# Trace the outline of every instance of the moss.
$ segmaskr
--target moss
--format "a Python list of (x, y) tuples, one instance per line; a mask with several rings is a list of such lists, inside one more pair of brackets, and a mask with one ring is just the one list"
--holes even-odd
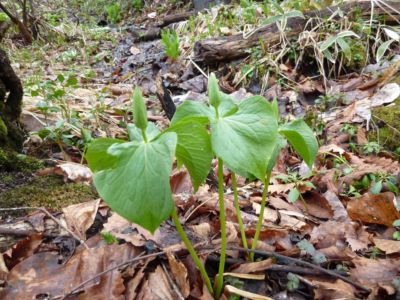
[(7, 151), (0, 148), (0, 171), (5, 171), (9, 172), (13, 171), (27, 173), (33, 173), (45, 167), (41, 161), (34, 158), (11, 151)]
[(6, 126), (4, 122), (0, 116), (0, 141), (5, 141), (7, 137), (8, 133), (7, 127)]
[(21, 207), (25, 206), (32, 207), (44, 207), (56, 211), (70, 205), (95, 199), (99, 196), (89, 186), (82, 184), (70, 183), (68, 184), (64, 183), (62, 178), (58, 176), (44, 176), (42, 177), (38, 177), (28, 183), (24, 184), (0, 194), (0, 207)]
[(379, 144), (389, 150), (393, 151), (400, 146), (400, 99), (397, 99), (394, 105), (385, 106), (376, 108), (372, 110), (372, 117), (375, 123), (379, 127), (375, 130), (371, 130), (368, 136), (369, 140), (379, 142)]

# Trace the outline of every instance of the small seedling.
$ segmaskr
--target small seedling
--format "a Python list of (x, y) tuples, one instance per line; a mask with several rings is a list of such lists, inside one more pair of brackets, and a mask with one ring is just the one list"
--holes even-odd
[(101, 235), (102, 239), (109, 245), (114, 244), (118, 244), (118, 240), (112, 233), (108, 232), (102, 232)]
[(177, 32), (174, 30), (163, 30), (161, 34), (161, 38), (165, 51), (166, 55), (173, 60), (175, 60), (179, 57), (180, 53), (179, 44), (179, 38)]
[(294, 274), (289, 272), (287, 276), (288, 281), (287, 284), (287, 289), (290, 291), (294, 291), (298, 289), (300, 284), (300, 281), (298, 277)]
[(121, 8), (119, 4), (118, 3), (114, 3), (106, 6), (105, 9), (107, 15), (107, 19), (113, 23), (113, 24), (117, 24), (121, 19)]
[(379, 144), (376, 142), (368, 142), (362, 146), (362, 149), (363, 153), (368, 155), (373, 154), (377, 154), (379, 153), (381, 148)]

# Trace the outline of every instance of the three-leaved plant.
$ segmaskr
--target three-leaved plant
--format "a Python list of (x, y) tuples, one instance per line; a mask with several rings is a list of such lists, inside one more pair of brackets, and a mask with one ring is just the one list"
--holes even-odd
[(127, 219), (140, 225), (152, 232), (171, 215), (179, 233), (201, 273), (209, 290), (213, 292), (207, 273), (186, 236), (177, 216), (169, 184), (169, 176), (175, 156), (179, 166), (185, 165), (189, 172), (195, 189), (204, 181), (209, 171), (212, 158), (218, 158), (218, 180), (221, 239), (220, 263), (214, 296), (217, 300), (222, 292), (227, 242), (226, 237), (226, 224), (224, 204), (224, 187), (223, 172), (224, 164), (233, 173), (232, 182), (236, 207), (243, 245), (247, 248), (247, 240), (240, 214), (237, 193), (236, 174), (249, 178), (261, 180), (264, 184), (260, 215), (251, 249), (256, 249), (257, 242), (261, 229), (271, 173), (280, 151), (286, 144), (286, 138), (310, 167), (317, 153), (317, 142), (311, 130), (303, 121), (297, 120), (280, 126), (277, 101), (270, 103), (262, 96), (254, 96), (237, 103), (229, 96), (220, 91), (215, 75), (211, 74), (208, 85), (209, 105), (192, 101), (185, 101), (177, 110), (168, 129), (162, 133), (151, 123), (147, 123), (145, 106), (139, 90), (134, 91), (134, 116), (136, 125), (128, 125), (130, 141), (126, 142), (113, 139), (98, 139), (89, 146), (87, 157), (90, 168), (94, 171), (94, 182), (100, 194), (112, 209)]

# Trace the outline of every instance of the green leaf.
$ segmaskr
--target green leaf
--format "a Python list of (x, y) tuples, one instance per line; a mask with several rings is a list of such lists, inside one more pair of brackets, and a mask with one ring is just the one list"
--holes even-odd
[(347, 60), (351, 61), (351, 49), (348, 43), (342, 38), (338, 38), (337, 41), (338, 44), (342, 50)]
[(393, 227), (400, 227), (400, 219), (398, 219), (393, 222)]
[(318, 264), (320, 264), (326, 262), (327, 262), (327, 260), (326, 256), (322, 253), (318, 251), (316, 251), (314, 255), (312, 257), (313, 261)]
[(297, 243), (297, 247), (301, 250), (305, 251), (307, 254), (314, 255), (316, 251), (313, 245), (305, 239), (304, 239)]
[[(278, 135), (277, 138), (278, 138), (273, 151), (269, 160), (267, 167), (267, 172), (271, 172), (275, 165), (278, 158), (280, 152), (287, 144), (286, 139), (280, 135)], [(276, 178), (279, 176), (275, 176)]]
[(154, 232), (164, 220), (168, 218), (172, 210), (174, 205), (171, 194), (169, 179), (170, 174), (174, 157), (177, 137), (175, 133), (170, 132), (160, 135), (159, 138), (147, 143), (135, 143), (129, 141), (130, 147), (123, 149), (119, 149), (116, 163), (113, 164), (113, 168), (105, 169), (94, 173), (94, 183), (100, 195), (115, 212), (130, 221), (138, 224), (148, 230)]
[[(142, 142), (144, 141), (143, 137), (142, 130), (137, 127), (133, 124), (128, 124), (127, 126), (129, 138), (132, 141), (137, 141)], [(145, 133), (146, 131), (146, 136), (148, 140), (152, 140), (156, 138), (160, 133), (160, 130), (156, 127), (154, 123), (150, 122), (147, 127)]]
[(88, 162), (89, 168), (93, 171), (91, 172), (96, 172), (101, 170), (113, 168), (117, 162), (118, 159), (108, 153), (108, 149), (114, 144), (118, 143), (119, 144), (125, 142), (117, 139), (105, 138), (99, 138), (90, 143), (86, 152), (85, 157)]
[(221, 102), (221, 95), (219, 90), (218, 81), (214, 73), (211, 73), (211, 74), (208, 81), (208, 91), (209, 101), (212, 106), (216, 109), (217, 109)]
[(293, 291), (299, 288), (300, 281), (298, 277), (294, 274), (289, 272), (287, 276), (288, 281), (287, 284), (287, 288), (289, 291)]
[(400, 231), (397, 231), (392, 234), (394, 235), (392, 235), (395, 240), (400, 240)]
[(291, 203), (295, 203), (298, 199), (300, 195), (300, 191), (296, 188), (295, 188), (291, 190), (288, 195), (288, 199)]
[(380, 180), (374, 184), (371, 189), (371, 193), (375, 195), (379, 194), (381, 192), (382, 188), (382, 180)]
[(211, 136), (213, 149), (217, 156), (221, 158), (231, 170), (247, 178), (251, 174), (260, 179), (264, 179), (268, 161), (272, 154), (277, 140), (277, 122), (273, 111), (266, 99), (260, 96), (255, 96), (247, 99), (240, 103), (237, 112), (231, 115), (224, 117), (220, 115), (218, 119), (211, 120)]
[(211, 139), (206, 127), (208, 120), (204, 123), (204, 118), (198, 118), (194, 117), (190, 119), (186, 119), (176, 123), (167, 130), (167, 132), (175, 132), (178, 138), (176, 150), (176, 155), (179, 165), (184, 164), (188, 170), (192, 180), (195, 192), (205, 179), (210, 171), (213, 154), (211, 146)]
[(148, 122), (147, 117), (147, 111), (142, 95), (141, 90), (137, 87), (136, 87), (133, 94), (133, 113), (136, 127), (137, 127), (144, 131), (147, 127)]
[(211, 109), (206, 105), (202, 103), (188, 100), (184, 102), (177, 108), (177, 109), (171, 121), (171, 125), (173, 125), (182, 120), (186, 118), (199, 117), (203, 117), (207, 119), (212, 118), (214, 118), (214, 115)]
[(310, 168), (312, 168), (312, 165), (316, 157), (318, 150), (318, 143), (312, 131), (304, 121), (299, 119), (286, 124), (279, 128), (279, 132), (282, 133), (297, 152), (303, 159)]
[(380, 45), (377, 51), (376, 58), (377, 62), (379, 63), (384, 55), (386, 51), (387, 51), (390, 46), (395, 40), (392, 39), (385, 42)]

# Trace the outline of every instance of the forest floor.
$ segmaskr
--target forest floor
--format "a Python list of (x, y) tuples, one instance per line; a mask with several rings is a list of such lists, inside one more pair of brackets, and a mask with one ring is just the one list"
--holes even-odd
[[(162, 1), (155, 1), (137, 11), (121, 12), (118, 20), (112, 20), (110, 13), (95, 14), (71, 1), (71, 6), (56, 9), (52, 3), (43, 3), (39, 8), (45, 17), (42, 36), (30, 46), (23, 46), (13, 32), (2, 42), (24, 87), (24, 106), (21, 121), (29, 135), (22, 154), (11, 154), (0, 150), (0, 294), (3, 299), (213, 299), (179, 237), (172, 221), (166, 221), (152, 234), (138, 225), (130, 223), (112, 211), (97, 193), (84, 154), (93, 139), (103, 137), (127, 139), (127, 125), (133, 122), (131, 97), (134, 86), (140, 87), (146, 101), (148, 119), (160, 129), (166, 129), (176, 108), (185, 100), (207, 102), (207, 74), (216, 72), (221, 90), (240, 102), (252, 95), (261, 95), (270, 101), (277, 98), (282, 122), (302, 117), (313, 130), (319, 142), (318, 155), (311, 170), (289, 145), (281, 151), (271, 177), (268, 198), (255, 262), (249, 262), (240, 234), (232, 187), (232, 173), (224, 168), (228, 247), (223, 299), (398, 299), (400, 295), (400, 153), (399, 133), (400, 99), (400, 30), (396, 22), (355, 9), (343, 17), (342, 9), (332, 8), (327, 18), (316, 18), (312, 28), (293, 34), (287, 23), (295, 18), (304, 19), (293, 1), (284, 1), (282, 11), (275, 5), (242, 0), (240, 5), (221, 5), (195, 13), (190, 3), (177, 2), (165, 8)], [(175, 165), (170, 181), (180, 220), (212, 279), (217, 274), (221, 244), (218, 199), (216, 186), (217, 160), (213, 160), (211, 168), (214, 174), (195, 193), (188, 171)], [(206, 54), (214, 50), (194, 46), (220, 37), (247, 36), (247, 40), (257, 32), (256, 28), (276, 23), (278, 41), (270, 45), (261, 40), (237, 57), (224, 60)], [(241, 211), (248, 243), (253, 241), (264, 184), (238, 176), (238, 189)], [(175, 30), (179, 38), (179, 54), (176, 59), (167, 56), (159, 31), (167, 28)], [(169, 16), (185, 15), (168, 24)], [(394, 19), (400, 15), (394, 8), (390, 14)]]

